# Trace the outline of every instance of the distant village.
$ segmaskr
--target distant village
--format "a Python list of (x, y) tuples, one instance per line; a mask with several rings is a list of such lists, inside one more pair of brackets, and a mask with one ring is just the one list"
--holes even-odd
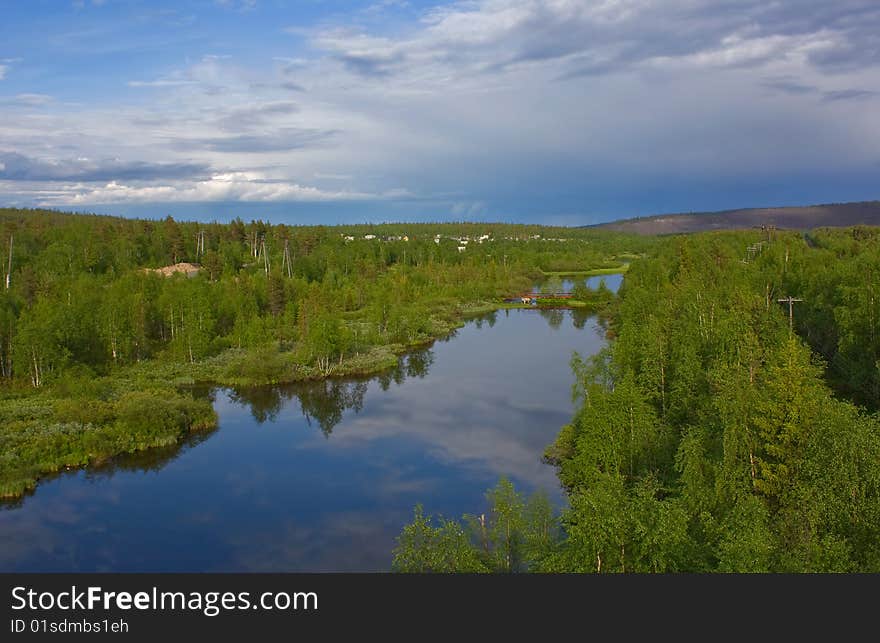
[[(473, 237), (466, 235), (460, 236), (456, 236), (436, 234), (433, 239), (434, 243), (439, 245), (441, 241), (445, 239), (456, 243), (459, 252), (464, 252), (470, 243), (482, 244), (485, 242), (491, 242), (496, 240), (489, 234), (485, 234)], [(391, 242), (406, 242), (410, 241), (409, 235), (390, 235), (380, 236), (373, 234), (364, 234), (363, 239), (368, 241)], [(550, 241), (563, 242), (570, 240), (566, 238), (555, 238), (543, 237), (539, 234), (524, 236), (506, 236), (502, 238), (507, 241)], [(352, 242), (356, 240), (355, 236), (340, 233), (346, 242)]]

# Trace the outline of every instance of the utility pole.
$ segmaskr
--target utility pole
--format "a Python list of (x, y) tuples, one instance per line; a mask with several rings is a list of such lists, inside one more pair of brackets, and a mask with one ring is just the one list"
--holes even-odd
[(794, 303), (801, 302), (804, 300), (800, 298), (795, 298), (791, 296), (787, 297), (778, 299), (776, 300), (780, 303), (787, 303), (789, 308), (789, 320), (790, 332), (793, 332), (793, 307)]
[(750, 261), (755, 259), (762, 250), (765, 242), (761, 241), (747, 247), (748, 259)]
[(8, 271), (7, 271), (5, 283), (5, 288), (8, 290), (10, 287), (13, 253), (13, 235), (10, 233), (9, 250)]
[(196, 258), (197, 262), (200, 256), (205, 254), (205, 235), (204, 231), (199, 231), (197, 236)]
[(282, 272), (286, 271), (290, 279), (292, 276), (292, 262), (290, 257), (289, 248), (289, 239), (285, 239), (284, 245), (284, 249), (282, 263)]
[(263, 256), (264, 260), (264, 266), (267, 277), (270, 272), (270, 268), (268, 254), (266, 250), (265, 241), (264, 235), (260, 240), (260, 252)]
[(776, 229), (776, 224), (762, 224), (761, 227), (762, 231), (766, 232), (767, 238), (767, 243), (770, 243), (773, 239), (774, 233)]

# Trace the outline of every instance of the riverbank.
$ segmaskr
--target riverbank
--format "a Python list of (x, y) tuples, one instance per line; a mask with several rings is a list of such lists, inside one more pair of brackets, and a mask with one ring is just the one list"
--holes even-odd
[(41, 477), (66, 469), (77, 468), (100, 463), (119, 454), (172, 445), (194, 432), (209, 431), (216, 427), (217, 417), (209, 400), (195, 398), (168, 387), (75, 398), (61, 396), (48, 392), (23, 398), (10, 397), (0, 401), (0, 415), (5, 419), (0, 431), (0, 498), (16, 498), (33, 489)]
[(592, 269), (579, 271), (541, 271), (544, 276), (550, 278), (554, 277), (558, 278), (569, 277), (585, 277), (609, 275), (627, 273), (630, 263), (622, 263), (621, 265), (613, 267)]
[(286, 384), (323, 379), (374, 375), (397, 366), (400, 355), (430, 344), (465, 324), (463, 315), (455, 322), (432, 321), (432, 335), (422, 335), (408, 343), (377, 346), (322, 367), (298, 362), (295, 351), (279, 351), (275, 344), (252, 350), (229, 349), (215, 356), (193, 363), (152, 360), (120, 369), (110, 375), (85, 381), (72, 378), (36, 392), (31, 389), (9, 390), (0, 402), (0, 493), (0, 498), (14, 499), (34, 489), (42, 477), (64, 470), (94, 465), (119, 455), (176, 444), (192, 433), (216, 429), (217, 419), (210, 400), (195, 397), (182, 389), (194, 385), (237, 387)]
[(228, 349), (219, 354), (196, 362), (146, 361), (119, 369), (104, 377), (70, 375), (54, 385), (35, 391), (30, 388), (6, 389), (0, 403), (0, 498), (15, 499), (34, 489), (41, 478), (63, 470), (91, 466), (120, 455), (176, 444), (194, 432), (209, 431), (216, 427), (217, 419), (210, 400), (195, 397), (183, 389), (196, 384), (237, 387), (286, 384), (332, 378), (371, 376), (394, 368), (403, 354), (428, 345), (462, 327), (475, 308), (490, 312), (498, 307), (494, 302), (478, 302), (474, 305), (459, 306), (445, 318), (432, 316), (428, 324), (430, 332), (417, 334), (409, 342), (381, 345), (319, 366), (303, 362), (295, 350), (280, 350), (276, 342), (254, 349)]
[(472, 318), (504, 309), (590, 308), (598, 314), (608, 302), (587, 302), (570, 299), (544, 300), (537, 305), (509, 303), (498, 300), (458, 304), (451, 310), (435, 313), (426, 320), (426, 332), (415, 333), (409, 342), (380, 345), (320, 364), (305, 362), (295, 349), (280, 350), (276, 342), (253, 350), (232, 348), (194, 363), (152, 360), (121, 368), (104, 377), (72, 376), (48, 389), (8, 391), (0, 403), (0, 417), (5, 418), (0, 430), (0, 498), (16, 498), (35, 488), (41, 477), (66, 469), (90, 466), (119, 455), (176, 444), (193, 432), (213, 430), (218, 420), (209, 400), (197, 398), (182, 389), (194, 385), (241, 387), (287, 384), (333, 378), (372, 376), (396, 367), (402, 354), (428, 346), (454, 332)]
[(503, 470), (523, 489), (545, 489), (555, 507), (564, 501), (553, 467), (542, 463), (542, 453), (571, 415), (571, 350), (592, 354), (606, 345), (593, 319), (580, 326), (573, 311), (554, 311), (553, 315), (517, 310), (481, 316), (427, 349), (411, 351), (392, 370), (369, 377), (338, 378), (286, 386), (211, 389), (219, 429), (209, 433), (195, 433), (173, 446), (115, 458), (101, 465), (43, 477), (35, 492), (0, 508), (0, 532), (17, 535), (3, 565), (7, 571), (142, 571), (155, 568), (170, 572), (233, 571), (388, 571), (396, 536), (428, 489), (432, 507), (455, 516), (482, 506), (483, 493)]

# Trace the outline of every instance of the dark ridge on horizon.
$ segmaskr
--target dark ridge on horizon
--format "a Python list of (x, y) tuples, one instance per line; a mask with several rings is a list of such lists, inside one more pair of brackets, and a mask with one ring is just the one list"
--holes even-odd
[(741, 229), (771, 225), (780, 229), (805, 230), (823, 227), (846, 227), (858, 225), (880, 225), (880, 201), (865, 201), (863, 202), (837, 203), (805, 206), (789, 206), (766, 208), (749, 208), (709, 212), (676, 213), (639, 217), (592, 225), (587, 227), (646, 235), (690, 233), (717, 230)]
[[(779, 229), (806, 230), (824, 227), (848, 227), (860, 225), (880, 226), (880, 200), (834, 203), (799, 206), (786, 206), (695, 212), (684, 212), (639, 216), (600, 223), (581, 225), (564, 225), (533, 222), (460, 220), (413, 221), (407, 220), (367, 221), (352, 223), (339, 222), (321, 223), (275, 222), (272, 218), (252, 217), (245, 219), (236, 217), (246, 223), (250, 221), (292, 227), (360, 228), (414, 225), (470, 225), (485, 226), (508, 225), (526, 228), (543, 228), (556, 230), (586, 228), (642, 235), (657, 235), (754, 228), (769, 225)], [(0, 211), (4, 216), (53, 215), (91, 217), (113, 220), (132, 220), (160, 222), (168, 215), (134, 216), (86, 211), (74, 211), (56, 207), (36, 207), (0, 206)], [(199, 220), (188, 217), (173, 216), (177, 223), (224, 224), (217, 220)]]

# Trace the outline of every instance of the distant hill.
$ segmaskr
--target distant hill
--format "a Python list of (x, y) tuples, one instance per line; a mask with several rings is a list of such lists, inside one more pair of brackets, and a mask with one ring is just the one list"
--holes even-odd
[(739, 229), (773, 225), (780, 229), (804, 230), (829, 226), (880, 225), (880, 201), (861, 202), (793, 207), (763, 208), (745, 209), (703, 213), (683, 213), (640, 217), (596, 225), (596, 228), (647, 235), (685, 233), (727, 229)]

